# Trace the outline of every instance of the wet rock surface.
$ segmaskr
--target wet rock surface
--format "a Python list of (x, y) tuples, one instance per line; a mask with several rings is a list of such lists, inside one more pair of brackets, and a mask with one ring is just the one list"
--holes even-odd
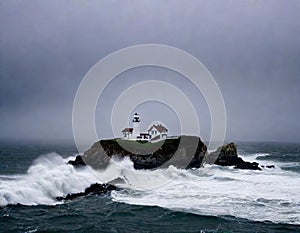
[(105, 184), (107, 183), (102, 184), (94, 183), (96, 184), (92, 184), (90, 187), (86, 188), (84, 192), (69, 194), (65, 197), (57, 197), (55, 198), (59, 201), (68, 200), (73, 200), (76, 198), (91, 195), (100, 195), (105, 194), (117, 189), (117, 187), (111, 184)]
[[(167, 139), (157, 143), (141, 142), (117, 139), (103, 140), (97, 142), (88, 150), (82, 155), (78, 155), (74, 161), (67, 162), (77, 167), (88, 165), (96, 169), (105, 169), (108, 165), (112, 157), (116, 157), (122, 159), (128, 157), (133, 163), (135, 169), (147, 169), (166, 168), (171, 165), (181, 169), (190, 168), (199, 168), (205, 164), (215, 164), (221, 166), (233, 166), (237, 169), (262, 170), (259, 164), (255, 162), (247, 162), (238, 156), (236, 144), (232, 143), (226, 144), (220, 147), (215, 151), (211, 153), (207, 153), (207, 148), (200, 138), (195, 136), (182, 136), (172, 139)], [(267, 168), (274, 168), (274, 165), (268, 165)]]
[(211, 153), (213, 154), (217, 154), (217, 158), (214, 164), (222, 166), (234, 166), (234, 168), (239, 169), (258, 170), (262, 170), (259, 166), (259, 164), (255, 162), (248, 162), (243, 160), (242, 158), (238, 156), (237, 151), (236, 145), (233, 143), (229, 143), (218, 148), (217, 151)]

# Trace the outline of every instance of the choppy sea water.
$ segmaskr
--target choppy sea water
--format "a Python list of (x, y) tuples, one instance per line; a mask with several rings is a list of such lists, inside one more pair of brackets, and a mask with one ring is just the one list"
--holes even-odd
[[(237, 143), (240, 155), (247, 161), (256, 161), (263, 165), (275, 164), (275, 169), (266, 169), (260, 171), (237, 170), (230, 167), (206, 166), (200, 169), (190, 170), (183, 170), (172, 167), (166, 169), (151, 171), (135, 170), (130, 160), (120, 161), (114, 160), (105, 171), (96, 171), (89, 168), (75, 169), (65, 162), (76, 154), (75, 146), (59, 145), (37, 145), (0, 143), (0, 232), (133, 232), (275, 232), (300, 232), (300, 144), (292, 143)], [(92, 183), (106, 182), (120, 177), (124, 181), (119, 185), (122, 189), (103, 196), (92, 196), (79, 198), (73, 201), (63, 203), (55, 200), (55, 196), (64, 196), (69, 193), (81, 192)]]

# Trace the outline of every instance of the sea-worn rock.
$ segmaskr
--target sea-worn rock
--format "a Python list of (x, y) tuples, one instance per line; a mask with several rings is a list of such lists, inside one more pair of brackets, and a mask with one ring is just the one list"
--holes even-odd
[(105, 194), (113, 190), (116, 190), (117, 188), (117, 187), (111, 184), (105, 184), (107, 183), (102, 184), (94, 183), (96, 184), (92, 184), (90, 187), (86, 188), (84, 192), (69, 194), (65, 197), (57, 197), (55, 198), (59, 201), (66, 200), (73, 200), (76, 198), (89, 195), (98, 195)]
[(83, 157), (79, 155), (77, 156), (76, 157), (74, 161), (71, 160), (67, 162), (69, 163), (67, 164), (70, 164), (74, 166), (75, 167), (85, 166), (86, 165), (82, 158)]
[(239, 169), (259, 170), (261, 170), (258, 163), (254, 162), (249, 162), (245, 161), (240, 157), (238, 156), (237, 151), (236, 145), (234, 143), (230, 143), (220, 147), (214, 152), (210, 153), (212, 157), (217, 158), (214, 163), (215, 164), (222, 166), (234, 166), (234, 168)]
[(240, 157), (238, 156), (236, 146), (233, 142), (220, 147), (214, 152), (208, 154), (206, 146), (199, 137), (193, 136), (181, 136), (177, 138), (168, 139), (156, 143), (131, 141), (118, 139), (102, 140), (97, 142), (81, 156), (80, 155), (76, 157), (75, 161), (69, 161), (69, 163), (75, 166), (82, 166), (86, 164), (96, 169), (103, 169), (107, 167), (112, 157), (117, 157), (122, 159), (128, 157), (133, 163), (135, 169), (145, 169), (166, 168), (172, 165), (178, 168), (184, 169), (187, 168), (198, 168), (205, 164), (216, 164), (222, 166), (234, 166), (234, 168), (240, 169), (261, 170), (258, 163), (245, 161)]
[(207, 147), (201, 140), (199, 137), (191, 136), (179, 136), (181, 137), (166, 140), (154, 143), (146, 142), (148, 143), (143, 143), (135, 141), (123, 140), (119, 139), (103, 140), (97, 142), (88, 150), (82, 155), (76, 157), (75, 161), (70, 161), (67, 163), (77, 166), (88, 165), (96, 169), (103, 169), (107, 167), (112, 157), (124, 158), (126, 157), (130, 158), (134, 165), (134, 169), (144, 169), (165, 168), (171, 165), (181, 168), (189, 168), (194, 167), (199, 168), (204, 157), (207, 151)]

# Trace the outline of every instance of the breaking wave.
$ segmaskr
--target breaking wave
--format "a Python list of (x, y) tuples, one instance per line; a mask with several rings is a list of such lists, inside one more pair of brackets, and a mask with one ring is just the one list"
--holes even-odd
[[(201, 169), (187, 170), (178, 169), (172, 166), (167, 169), (149, 170), (135, 170), (131, 161), (127, 159), (121, 161), (113, 159), (107, 169), (98, 172), (88, 167), (76, 169), (65, 162), (71, 158), (65, 159), (55, 153), (40, 156), (33, 162), (26, 174), (9, 176), (5, 175), (0, 175), (0, 206), (11, 204), (35, 205), (42, 204), (49, 205), (60, 204), (54, 197), (63, 196), (72, 193), (81, 192), (93, 183), (102, 183), (114, 180), (115, 184), (123, 189), (110, 193), (113, 201), (137, 205), (154, 206), (203, 215), (223, 216), (228, 215), (258, 221), (268, 221), (284, 223), (300, 224), (300, 173), (284, 170), (278, 167), (261, 171), (238, 170), (230, 167), (221, 167), (214, 165), (208, 165)], [(245, 158), (256, 162), (257, 157), (262, 155), (254, 154)]]

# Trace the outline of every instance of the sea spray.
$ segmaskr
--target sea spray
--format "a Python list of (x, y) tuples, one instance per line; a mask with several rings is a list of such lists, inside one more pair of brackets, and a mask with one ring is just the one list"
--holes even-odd
[(63, 196), (69, 193), (78, 192), (82, 191), (91, 184), (97, 182), (98, 178), (94, 174), (90, 172), (89, 168), (76, 169), (72, 166), (68, 165), (65, 160), (59, 155), (55, 153), (52, 153), (43, 155), (36, 159), (28, 169), (27, 174), (15, 176), (11, 176), (11, 179), (0, 179), (0, 205), (3, 206), (9, 204), (18, 204), (29, 205), (46, 204), (48, 205), (57, 203), (54, 197)]
[(51, 154), (43, 155), (36, 159), (28, 169), (27, 173), (22, 175), (2, 176), (0, 180), (0, 204), (3, 205), (19, 203), (25, 205), (32, 205), (43, 204), (50, 205), (57, 204), (55, 197), (83, 191), (93, 183), (104, 183), (114, 180), (122, 180), (122, 183), (116, 184), (123, 190), (111, 192), (112, 199), (117, 202), (139, 205), (158, 206), (170, 209), (202, 215), (212, 215), (216, 216), (227, 215), (259, 221), (267, 221), (296, 224), (300, 224), (300, 186), (300, 173), (286, 171), (279, 168), (273, 169), (263, 169), (262, 171), (240, 170), (229, 167), (222, 167), (215, 165), (207, 165), (203, 168), (190, 170), (178, 169), (172, 166), (166, 169), (148, 170), (134, 170), (132, 162), (128, 159), (120, 160), (114, 157), (106, 169), (97, 171), (89, 167), (75, 168), (66, 162), (71, 158), (64, 159), (56, 153)]
[(137, 190), (133, 187), (137, 182), (130, 179), (128, 181), (131, 185), (131, 191), (112, 192), (112, 196), (114, 201), (130, 204), (141, 205), (155, 206), (202, 215), (216, 216), (231, 215), (237, 217), (258, 221), (267, 221), (296, 224), (300, 224), (300, 176), (296, 173), (289, 172), (279, 169), (257, 171), (241, 170), (213, 165), (204, 168), (192, 170), (182, 170), (171, 167), (167, 169), (154, 171), (150, 173), (143, 171), (138, 174), (139, 180), (143, 180), (143, 185), (147, 187), (147, 177), (154, 173), (159, 180), (159, 177), (167, 177), (171, 181), (156, 188), (142, 190), (139, 182)]

